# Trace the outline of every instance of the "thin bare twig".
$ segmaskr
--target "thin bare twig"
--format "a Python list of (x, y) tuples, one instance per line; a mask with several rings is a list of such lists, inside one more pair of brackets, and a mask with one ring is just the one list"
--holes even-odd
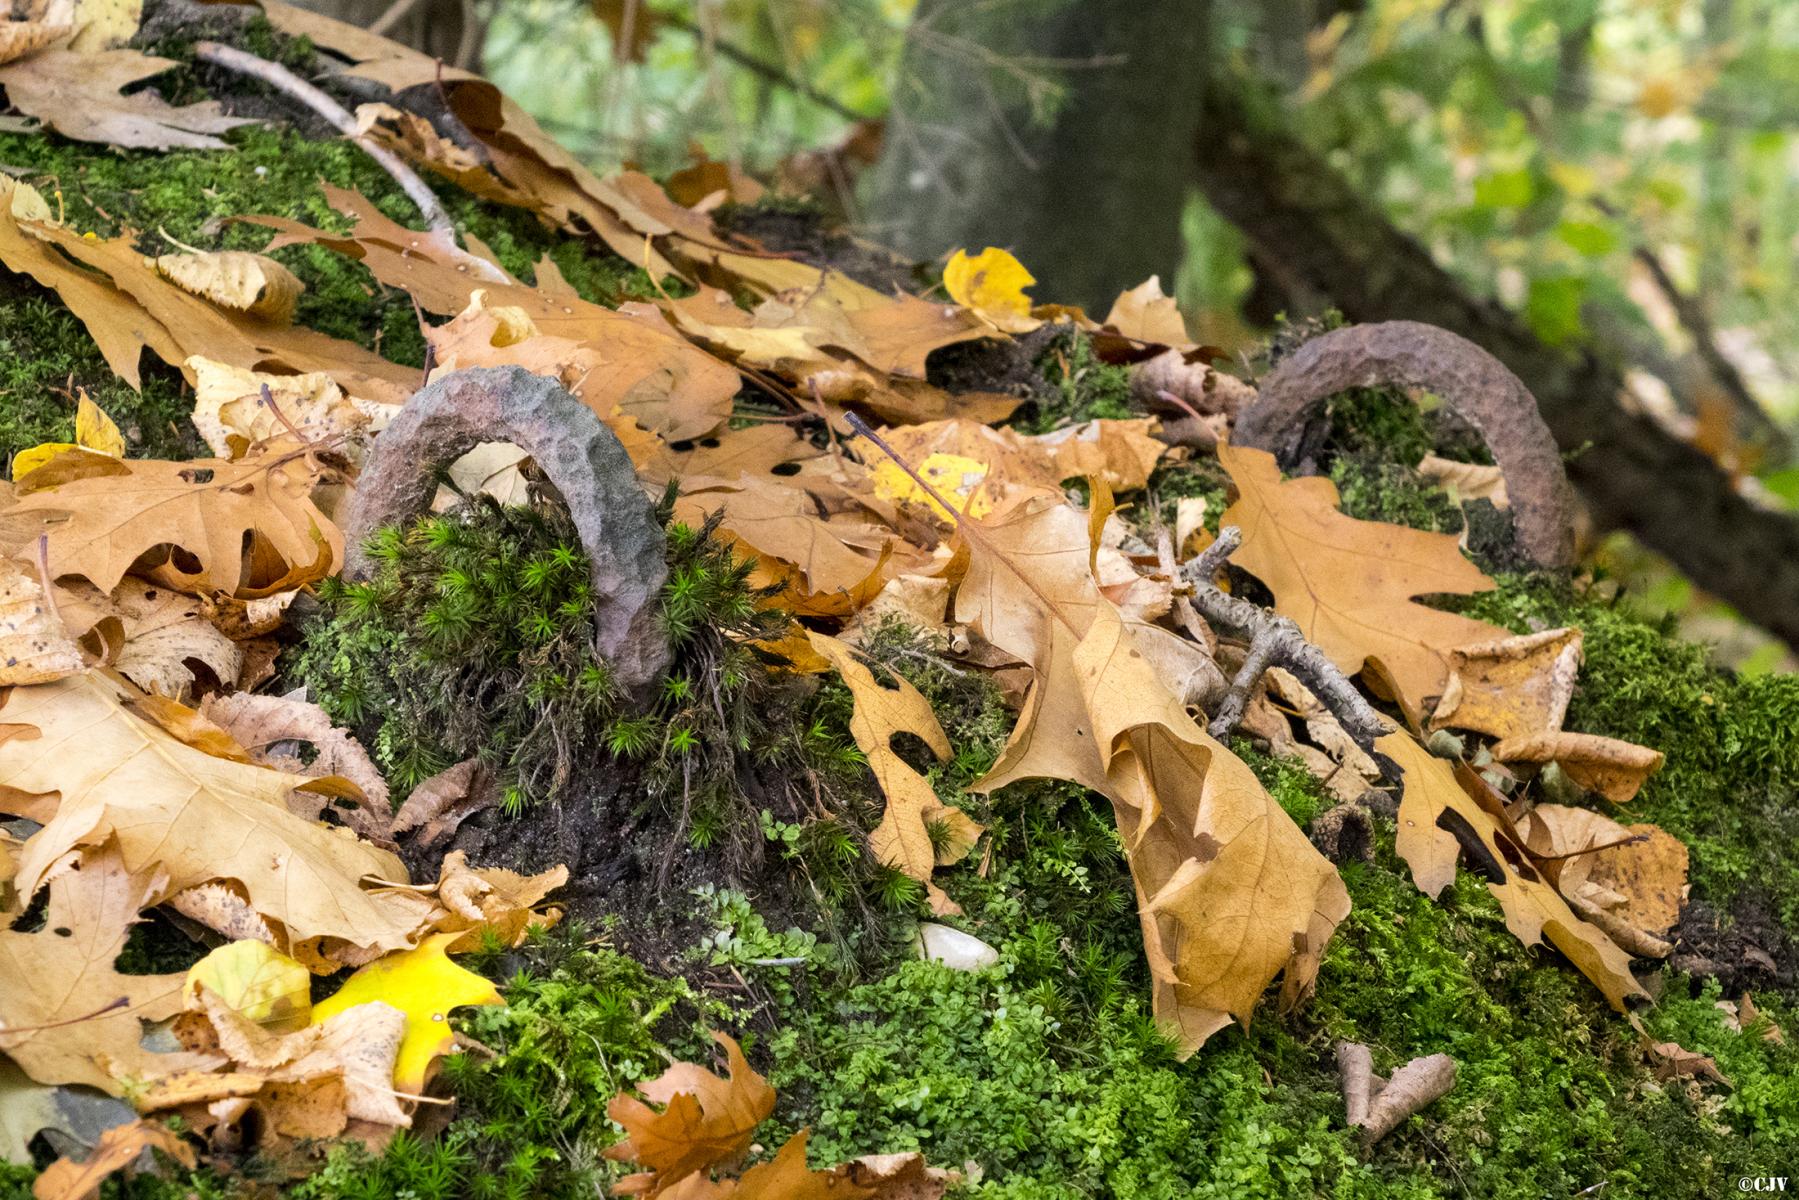
[(431, 230), (453, 238), (454, 225), (435, 193), (410, 167), (391, 151), (360, 131), (353, 116), (333, 98), (281, 65), (238, 49), (213, 42), (202, 41), (193, 47), (196, 59), (257, 79), (308, 108), (334, 126), (345, 137), (354, 142), (383, 169), (417, 206)]
[(1269, 665), (1281, 665), (1307, 686), (1364, 749), (1369, 749), (1375, 739), (1391, 731), (1393, 726), (1376, 711), (1320, 649), (1306, 640), (1294, 622), (1220, 590), (1214, 578), (1241, 543), (1241, 532), (1235, 525), (1222, 528), (1216, 541), (1182, 568), (1182, 573), (1193, 586), (1192, 604), (1207, 620), (1251, 639), (1245, 660), (1208, 726), (1209, 733), (1223, 741), (1240, 723), (1256, 682)]

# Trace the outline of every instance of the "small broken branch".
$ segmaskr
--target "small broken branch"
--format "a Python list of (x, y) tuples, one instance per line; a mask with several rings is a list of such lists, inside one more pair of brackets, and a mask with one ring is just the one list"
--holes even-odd
[(254, 78), (302, 104), (336, 128), (347, 139), (355, 143), (382, 168), (417, 206), (431, 231), (454, 237), (454, 224), (431, 187), (398, 156), (360, 131), (353, 116), (326, 93), (292, 73), (287, 67), (241, 50), (207, 40), (193, 45), (196, 59)]
[(1292, 673), (1329, 709), (1343, 727), (1365, 750), (1392, 728), (1320, 649), (1308, 642), (1294, 622), (1220, 590), (1213, 580), (1241, 543), (1241, 531), (1233, 525), (1222, 528), (1216, 541), (1183, 567), (1182, 574), (1193, 587), (1192, 604), (1206, 620), (1250, 639), (1246, 658), (1207, 728), (1220, 741), (1232, 734), (1242, 718), (1256, 683), (1269, 665), (1279, 665)]
[(1297, 445), (1309, 415), (1330, 396), (1351, 388), (1384, 386), (1431, 391), (1480, 434), (1506, 478), (1520, 548), (1541, 566), (1566, 566), (1574, 559), (1573, 494), (1556, 443), (1530, 391), (1512, 371), (1480, 346), (1445, 329), (1410, 320), (1338, 329), (1311, 339), (1262, 381), (1258, 400), (1241, 411), (1232, 436), (1236, 444), (1282, 453)]
[(1406, 1119), (1449, 1092), (1456, 1082), (1457, 1065), (1446, 1053), (1411, 1059), (1387, 1080), (1373, 1071), (1370, 1048), (1361, 1043), (1339, 1042), (1336, 1051), (1349, 1126), (1363, 1130), (1363, 1148), (1372, 1147)]

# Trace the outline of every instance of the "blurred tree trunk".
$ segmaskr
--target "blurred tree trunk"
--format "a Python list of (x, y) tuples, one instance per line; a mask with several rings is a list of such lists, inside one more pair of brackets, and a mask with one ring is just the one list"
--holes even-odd
[(1137, 0), (1122, 9), (1111, 0), (919, 0), (895, 92), (883, 158), (872, 174), (868, 209), (872, 233), (916, 258), (933, 258), (959, 246), (1005, 245), (1041, 280), (1040, 295), (1104, 312), (1119, 291), (1158, 273), (1169, 288), (1182, 256), (1181, 213), (1192, 182), (1191, 147), (1197, 126), (1206, 56), (1210, 0)]
[(400, 0), (294, 0), (296, 6), (366, 29), (387, 17), (388, 25), (379, 31), (386, 37), (454, 65), (478, 71), (484, 27), (473, 0), (413, 0), (409, 7), (400, 7)]

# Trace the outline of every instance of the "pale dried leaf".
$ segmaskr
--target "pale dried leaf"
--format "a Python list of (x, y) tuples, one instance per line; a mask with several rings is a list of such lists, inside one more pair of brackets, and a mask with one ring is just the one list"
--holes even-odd
[(1557, 731), (1510, 737), (1491, 747), (1492, 757), (1502, 763), (1557, 763), (1572, 781), (1615, 804), (1624, 805), (1634, 797), (1646, 779), (1661, 767), (1665, 757), (1661, 752), (1617, 739), (1593, 735)]
[(122, 96), (123, 89), (179, 65), (172, 60), (151, 57), (127, 48), (88, 54), (69, 49), (48, 49), (0, 68), (0, 80), (13, 107), (37, 119), (60, 134), (76, 140), (143, 149), (229, 150), (229, 145), (214, 135), (254, 121), (225, 115), (219, 103), (213, 100), (175, 108), (149, 89)]
[[(195, 381), (192, 420), (209, 447), (221, 459), (241, 458), (253, 445), (297, 431), (304, 438), (341, 447), (368, 433), (371, 422), (369, 415), (346, 397), (341, 387), (327, 374), (316, 372), (295, 375), (257, 372), (195, 354), (187, 359), (183, 367)], [(268, 386), (275, 408), (263, 403), (261, 388)]]
[(62, 678), (85, 669), (87, 664), (80, 645), (65, 626), (53, 602), (46, 598), (38, 570), (16, 560), (0, 560), (0, 686), (39, 684)]
[(1504, 739), (1559, 732), (1573, 694), (1582, 656), (1582, 635), (1579, 629), (1561, 628), (1457, 647), (1449, 651), (1450, 674), (1429, 727), (1470, 729)]
[[(336, 727), (322, 707), (302, 699), (242, 693), (207, 696), (200, 710), (249, 751), (254, 761), (289, 773), (336, 776), (354, 782), (364, 798), (352, 810), (334, 809), (359, 835), (376, 842), (386, 841), (391, 817), (388, 784), (359, 742), (347, 729)], [(328, 799), (315, 793), (303, 793), (289, 799), (289, 806), (316, 818)], [(315, 755), (310, 763), (303, 761), (289, 743), (304, 743), (313, 746)]]

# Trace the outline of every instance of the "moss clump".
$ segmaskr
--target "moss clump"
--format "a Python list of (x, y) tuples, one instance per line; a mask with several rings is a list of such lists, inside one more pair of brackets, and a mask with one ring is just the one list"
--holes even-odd
[(1095, 419), (1126, 419), (1139, 416), (1130, 400), (1130, 375), (1128, 367), (1102, 362), (1094, 351), (1090, 340), (1084, 333), (1072, 332), (1054, 337), (1037, 356), (1036, 368), (1052, 390), (1050, 397), (1033, 402), (1013, 425), (1026, 434), (1044, 433), (1063, 426)]
[[(379, 763), (399, 794), (455, 762), (475, 755), (496, 768), (508, 786), (508, 808), (560, 796), (577, 770), (613, 760), (637, 765), (658, 794), (677, 781), (690, 800), (694, 781), (726, 788), (734, 754), (749, 751), (763, 671), (738, 640), (770, 636), (785, 620), (747, 580), (752, 563), (738, 560), (706, 530), (668, 525), (669, 575), (661, 600), (662, 624), (677, 657), (652, 708), (626, 702), (592, 640), (594, 598), (587, 559), (561, 503), (506, 508), (480, 496), (450, 513), (379, 531), (367, 545), (378, 571), (368, 582), (325, 581), (319, 589), (325, 615), (308, 626), (296, 672), (334, 719), (363, 729)], [(713, 811), (705, 802), (689, 816)]]

